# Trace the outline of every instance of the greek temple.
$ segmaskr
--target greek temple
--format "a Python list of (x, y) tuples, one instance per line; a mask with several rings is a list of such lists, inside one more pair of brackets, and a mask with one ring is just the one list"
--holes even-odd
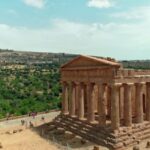
[[(122, 64), (111, 58), (105, 58), (86, 56), (80, 55), (62, 66), (61, 69), (62, 98), (62, 124), (69, 130), (89, 140), (98, 144), (102, 144), (112, 149), (123, 149), (131, 145), (137, 144), (140, 141), (150, 137), (150, 70), (144, 70), (124, 69)], [(69, 124), (69, 120), (72, 122)], [(68, 128), (66, 127), (68, 122)]]

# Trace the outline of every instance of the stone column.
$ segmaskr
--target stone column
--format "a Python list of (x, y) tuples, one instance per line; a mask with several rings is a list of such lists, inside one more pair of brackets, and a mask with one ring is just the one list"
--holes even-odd
[(126, 83), (128, 84), (124, 84), (124, 125), (127, 126), (131, 126), (132, 124), (132, 101), (131, 103), (132, 97), (131, 93), (132, 89), (133, 83)]
[(90, 117), (89, 119), (90, 113), (89, 114), (90, 110), (90, 100), (91, 94), (90, 87), (90, 83), (86, 83), (86, 91), (87, 97), (86, 95), (87, 103), (87, 119), (89, 123)]
[(149, 121), (150, 121), (150, 82), (146, 84), (146, 120)]
[(111, 87), (108, 86), (107, 89), (107, 114), (109, 118), (111, 115)]
[(75, 84), (73, 83), (71, 83), (71, 94), (70, 107), (70, 115), (71, 117), (75, 117), (75, 100), (76, 96), (75, 89)]
[(134, 84), (132, 88), (131, 88), (132, 102), (132, 115), (135, 119), (136, 114), (135, 109), (136, 95), (136, 89)]
[(142, 123), (143, 121), (143, 114), (144, 116), (143, 111), (143, 89), (144, 83), (137, 83), (135, 84), (136, 88), (136, 100), (135, 104), (136, 106), (135, 107), (136, 111), (135, 109), (136, 115), (136, 123)]
[(69, 113), (68, 100), (69, 98), (68, 95), (69, 97), (68, 92), (68, 84), (64, 82), (62, 84), (62, 113), (65, 115)]
[(124, 89), (121, 85), (119, 95), (119, 103), (120, 109), (119, 107), (120, 111), (120, 119), (123, 119), (124, 117)]
[(114, 84), (113, 84), (111, 88), (112, 88), (111, 91), (112, 89), (111, 98), (111, 125), (113, 130), (117, 130), (119, 128), (120, 124), (120, 118), (119, 111), (120, 113), (119, 108), (119, 93), (121, 84), (117, 83), (116, 83)]
[(84, 85), (84, 109), (86, 117), (87, 115), (87, 108), (88, 110), (87, 105), (88, 105), (87, 102), (87, 94), (86, 85)]
[(88, 84), (87, 85), (87, 99), (88, 109), (87, 118), (90, 123), (93, 123), (95, 120), (95, 112), (94, 97), (94, 84), (90, 83)]
[(81, 82), (79, 88), (79, 103), (78, 107), (79, 107), (78, 111), (78, 115), (79, 119), (82, 119), (80, 120), (84, 119), (84, 86)]
[(105, 84), (101, 84), (99, 85), (98, 86), (98, 116), (99, 120), (98, 118), (99, 124), (101, 126), (105, 126), (106, 124), (106, 85)]
[(80, 92), (79, 89), (80, 91), (79, 87), (80, 89), (80, 84), (76, 82), (75, 84), (76, 86), (76, 88), (75, 92), (76, 90), (75, 95), (76, 95), (75, 98), (76, 96), (75, 101), (75, 112), (76, 116), (78, 116), (79, 108), (79, 96)]

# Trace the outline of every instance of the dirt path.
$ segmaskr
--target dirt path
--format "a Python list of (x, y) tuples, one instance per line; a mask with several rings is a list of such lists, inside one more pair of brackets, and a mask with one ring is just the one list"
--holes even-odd
[[(49, 122), (61, 112), (49, 112), (51, 113), (41, 114), (36, 116), (35, 118), (31, 117), (26, 117), (17, 119), (11, 120), (0, 122), (0, 129), (5, 128), (7, 128), (19, 126), (21, 125), (21, 120), (25, 120), (26, 125), (29, 126), (29, 122), (31, 122), (36, 125), (40, 123)], [(44, 121), (40, 119), (43, 117), (45, 118)]]

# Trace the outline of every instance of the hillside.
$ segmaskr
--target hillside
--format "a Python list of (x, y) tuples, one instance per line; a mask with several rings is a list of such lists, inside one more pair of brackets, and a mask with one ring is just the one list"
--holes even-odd
[[(77, 56), (78, 55), (73, 54), (59, 53), (51, 53), (33, 52), (25, 52), (21, 51), (7, 50), (0, 49), (0, 63), (1, 67), (3, 65), (18, 64), (22, 64), (30, 66), (30, 67), (36, 65), (41, 64), (39, 65), (46, 64), (58, 64), (60, 65), (64, 63)], [(144, 69), (150, 69), (150, 60), (122, 60), (124, 61), (120, 61), (126, 69), (127, 68)]]
[(45, 64), (43, 63), (54, 64), (52, 63), (62, 64), (76, 56), (76, 55), (61, 53), (50, 53), (34, 52), (28, 52), (18, 51), (8, 50), (4, 50), (0, 49), (0, 64), (17, 64), (15, 63), (22, 64), (30, 65), (39, 64)]

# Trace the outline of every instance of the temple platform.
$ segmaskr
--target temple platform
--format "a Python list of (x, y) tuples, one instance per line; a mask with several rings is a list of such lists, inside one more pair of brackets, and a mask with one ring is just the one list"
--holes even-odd
[(123, 150), (127, 148), (128, 147), (133, 146), (140, 143), (143, 140), (150, 138), (150, 123), (145, 121), (141, 124), (133, 124), (132, 127), (120, 127), (119, 130), (113, 131), (112, 131), (110, 126), (109, 125), (106, 127), (99, 127), (99, 125), (95, 123), (89, 123), (85, 120), (80, 120), (77, 118), (73, 118), (68, 115), (63, 115), (61, 114), (54, 119), (53, 123), (56, 127), (60, 127), (65, 129), (65, 131), (69, 131), (75, 134), (76, 135), (80, 136), (84, 139), (88, 140), (98, 145), (106, 146), (107, 147), (111, 150)]

